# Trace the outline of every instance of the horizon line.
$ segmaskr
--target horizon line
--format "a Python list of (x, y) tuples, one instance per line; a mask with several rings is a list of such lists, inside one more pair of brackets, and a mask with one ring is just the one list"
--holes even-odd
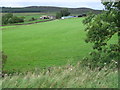
[[(2, 7), (7, 8), (20, 8), (33, 7), (52, 7), (65, 8), (73, 8), (74, 10), (74, 7), (69, 7), (57, 6), (48, 6), (50, 5), (46, 6), (36, 6), (38, 5), (34, 6), (30, 5), (32, 6), (20, 6), (16, 7), (12, 6), (13, 7), (9, 6), (8, 7), (6, 6), (0, 6), (0, 7), (4, 8)], [(80, 8), (87, 8), (95, 10), (103, 10), (105, 8), (101, 9), (96, 9), (88, 7), (75, 7), (75, 9)]]

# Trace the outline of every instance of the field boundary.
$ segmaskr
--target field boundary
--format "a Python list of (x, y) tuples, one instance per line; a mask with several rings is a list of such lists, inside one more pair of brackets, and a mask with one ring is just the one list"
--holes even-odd
[(17, 24), (5, 25), (0, 25), (1, 26), (7, 26), (20, 25), (26, 25), (39, 23), (51, 21), (56, 20), (54, 19), (49, 19), (51, 20), (40, 21), (28, 23), (22, 24)]

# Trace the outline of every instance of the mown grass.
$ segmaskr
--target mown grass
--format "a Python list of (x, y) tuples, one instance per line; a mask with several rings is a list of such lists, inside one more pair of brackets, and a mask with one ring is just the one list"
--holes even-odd
[[(10, 72), (15, 71), (13, 72), (20, 71), (28, 71), (35, 68), (35, 67), (39, 68), (44, 67), (58, 66), (66, 64), (69, 61), (73, 62), (74, 65), (77, 61), (84, 59), (82, 58), (88, 55), (88, 54), (92, 49), (92, 45), (90, 44), (86, 44), (84, 40), (86, 37), (86, 33), (84, 30), (85, 26), (82, 24), (82, 20), (85, 18), (75, 18), (73, 19), (57, 20), (53, 21), (35, 24), (29, 25), (23, 25), (12, 27), (3, 28), (2, 33), (3, 43), (2, 41), (3, 46), (3, 50), (4, 52), (8, 57), (6, 64), (4, 68), (5, 71), (9, 71)], [(114, 42), (116, 41), (116, 37), (115, 36), (114, 39), (111, 41)]]
[(34, 72), (30, 71), (26, 73), (21, 73), (8, 76), (7, 75), (3, 78), (2, 79), (2, 88), (118, 88), (118, 73), (117, 69), (111, 69), (108, 67), (104, 67), (100, 72), (98, 68), (91, 70), (87, 67), (82, 67), (80, 63), (76, 63), (78, 64), (74, 66), (70, 65), (66, 65), (61, 67), (52, 67), (48, 69), (41, 70), (36, 68)]
[(57, 66), (62, 65), (64, 65), (68, 60), (76, 62), (83, 58), (84, 56), (88, 54), (89, 51), (91, 51), (91, 47), (90, 44), (86, 44), (84, 41), (85, 37), (84, 24), (83, 26), (82, 21), (84, 18), (79, 18), (74, 19), (58, 20), (47, 22), (30, 25), (25, 25), (13, 27), (3, 28), (2, 32), (3, 38), (3, 50), (8, 57), (4, 70), (11, 71), (23, 71), (32, 69), (35, 67), (47, 67), (57, 65)]

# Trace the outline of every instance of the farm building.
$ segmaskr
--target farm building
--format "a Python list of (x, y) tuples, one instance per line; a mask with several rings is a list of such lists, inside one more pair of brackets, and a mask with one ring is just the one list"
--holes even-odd
[(40, 19), (56, 19), (56, 17), (54, 16), (44, 16), (40, 17)]
[(77, 17), (75, 16), (63, 16), (65, 17), (61, 17), (61, 19), (65, 19)]
[(56, 17), (54, 16), (48, 16), (49, 19), (56, 19)]
[(41, 19), (49, 19), (48, 16), (43, 16), (41, 17), (39, 18)]

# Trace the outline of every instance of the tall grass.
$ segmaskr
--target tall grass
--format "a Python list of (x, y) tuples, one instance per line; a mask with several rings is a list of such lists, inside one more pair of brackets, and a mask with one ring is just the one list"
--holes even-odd
[(25, 73), (21, 73), (7, 76), (7, 74), (2, 80), (2, 87), (5, 88), (117, 88), (118, 86), (118, 73), (117, 69), (109, 69), (109, 67), (105, 67), (101, 70), (99, 72), (99, 68), (93, 69), (95, 70), (91, 70), (87, 67), (83, 67), (79, 62), (78, 64), (74, 66), (70, 65), (67, 65), (59, 67), (52, 67), (45, 69), (35, 69), (35, 70), (33, 73), (32, 71)]

